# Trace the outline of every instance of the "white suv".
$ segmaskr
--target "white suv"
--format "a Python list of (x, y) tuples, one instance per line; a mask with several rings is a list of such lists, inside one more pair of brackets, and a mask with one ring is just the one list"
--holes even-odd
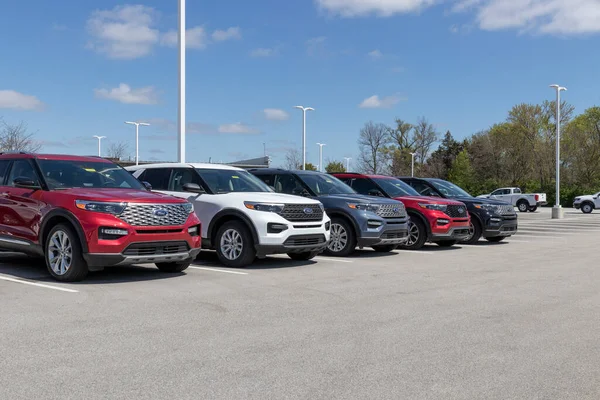
[(256, 257), (263, 257), (269, 254), (286, 253), (294, 260), (309, 260), (324, 250), (330, 238), (330, 220), (324, 211), (323, 205), (318, 201), (297, 196), (274, 193), (268, 186), (245, 170), (221, 164), (173, 163), (134, 166), (125, 168), (140, 180), (150, 184), (153, 190), (187, 199), (194, 204), (196, 213), (202, 224), (202, 247), (216, 250), (219, 259), (224, 265), (232, 267), (243, 267), (252, 263)]

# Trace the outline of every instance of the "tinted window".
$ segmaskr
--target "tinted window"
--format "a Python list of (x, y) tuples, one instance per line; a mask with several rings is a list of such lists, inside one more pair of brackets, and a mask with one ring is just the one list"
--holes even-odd
[(378, 184), (388, 195), (392, 197), (407, 196), (417, 196), (420, 194), (409, 185), (405, 183), (398, 179), (390, 178), (372, 178), (374, 182)]
[(262, 174), (258, 175), (254, 175), (262, 181), (269, 186), (273, 186), (274, 188), (274, 184), (275, 176), (271, 174)]
[(430, 196), (439, 197), (439, 194), (433, 189), (428, 185), (424, 183), (416, 181), (410, 181), (409, 184), (420, 194), (424, 196)]
[(357, 192), (361, 194), (368, 195), (370, 191), (379, 190), (377, 186), (373, 182), (368, 179), (362, 178), (354, 178), (351, 182), (351, 187)]
[(140, 176), (140, 180), (148, 182), (152, 187), (153, 190), (169, 190), (169, 181), (171, 173), (171, 169), (167, 168), (156, 168), (154, 169), (148, 169)]
[(305, 185), (309, 187), (314, 194), (318, 196), (322, 195), (343, 194), (355, 194), (356, 192), (351, 188), (336, 178), (330, 175), (315, 173), (298, 173), (298, 177), (302, 180)]
[[(514, 188), (514, 193), (516, 194), (520, 194), (522, 193), (520, 188), (516, 188), (515, 190)], [(509, 189), (507, 194), (510, 194), (510, 190)]]
[(436, 179), (429, 180), (433, 186), (441, 193), (445, 196), (453, 198), (453, 197), (457, 198), (464, 197), (471, 197), (471, 195), (458, 186), (451, 183), (447, 181)]
[(273, 192), (264, 182), (244, 170), (216, 169), (195, 169), (208, 186), (210, 191), (214, 194), (234, 192)]
[(143, 190), (145, 189), (139, 181), (128, 172), (116, 164), (109, 162), (105, 162), (78, 160), (46, 160), (40, 159), (38, 163), (50, 190), (58, 189), (79, 188), (127, 188)]
[(10, 165), (10, 160), (0, 160), (0, 185), (4, 185), (4, 183), (9, 163)]
[(311, 195), (307, 189), (304, 185), (295, 175), (289, 174), (281, 174), (275, 176), (274, 183), (275, 192), (296, 195)]
[(32, 180), (36, 183), (39, 183), (39, 179), (30, 161), (28, 160), (15, 160), (14, 162), (9, 176), (8, 183), (9, 186), (14, 186), (13, 182), (15, 178), (26, 178)]
[(172, 175), (168, 190), (173, 191), (179, 192), (183, 192), (183, 185), (189, 183), (193, 183), (197, 184), (202, 187), (199, 177), (195, 170), (191, 168), (180, 168), (178, 169), (174, 169)]

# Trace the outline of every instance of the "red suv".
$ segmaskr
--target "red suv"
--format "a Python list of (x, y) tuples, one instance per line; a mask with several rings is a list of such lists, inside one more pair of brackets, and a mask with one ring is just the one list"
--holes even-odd
[(409, 228), (409, 237), (407, 242), (398, 247), (413, 250), (420, 249), (427, 241), (435, 243), (443, 247), (449, 247), (469, 237), (470, 218), (466, 205), (461, 202), (434, 197), (428, 197), (422, 196), (409, 185), (394, 177), (375, 175), (366, 175), (354, 173), (335, 173), (334, 176), (343, 181), (359, 193), (368, 195), (388, 197), (401, 201), (405, 206), (410, 217)]
[(62, 281), (76, 281), (85, 278), (88, 272), (101, 270), (106, 266), (154, 263), (162, 272), (179, 272), (185, 270), (200, 251), (200, 222), (193, 210), (193, 205), (185, 200), (152, 192), (123, 168), (103, 158), (60, 155), (37, 155), (25, 153), (0, 153), (0, 249), (21, 252), (45, 258), (49, 273), (56, 279)]

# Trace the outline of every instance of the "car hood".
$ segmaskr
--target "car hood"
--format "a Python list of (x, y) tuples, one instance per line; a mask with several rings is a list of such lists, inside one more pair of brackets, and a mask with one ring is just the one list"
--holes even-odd
[(594, 200), (594, 195), (581, 195), (583, 196), (578, 196), (573, 200), (578, 201), (583, 201), (587, 200), (592, 201)]
[(487, 198), (492, 194), (482, 194), (484, 195), (480, 195), (475, 198)]
[(228, 193), (218, 194), (213, 196), (225, 196), (229, 199), (236, 199), (242, 202), (244, 201), (255, 202), (275, 203), (294, 204), (317, 204), (320, 202), (315, 199), (301, 196), (292, 195), (270, 192), (230, 192)]
[(505, 205), (510, 204), (510, 203), (503, 201), (491, 199), (483, 198), (476, 198), (472, 197), (470, 198), (453, 198), (454, 200), (458, 200), (462, 202), (469, 202), (479, 204), (501, 205)]
[(151, 192), (144, 190), (129, 189), (97, 188), (92, 189), (84, 188), (71, 188), (73, 189), (57, 190), (56, 192), (70, 195), (76, 197), (80, 200), (96, 201), (117, 202), (144, 203), (184, 203), (188, 201), (172, 196), (155, 192)]
[(429, 203), (427, 204), (433, 203), (449, 205), (464, 205), (462, 202), (454, 200), (437, 197), (429, 196), (402, 196), (394, 198), (401, 201), (405, 200), (406, 201), (416, 201), (424, 203)]
[(321, 201), (325, 201), (329, 202), (336, 201), (342, 201), (346, 202), (349, 201), (357, 203), (384, 204), (397, 204), (397, 201), (395, 200), (383, 197), (362, 195), (360, 194), (334, 194), (330, 195), (320, 196), (316, 197)]

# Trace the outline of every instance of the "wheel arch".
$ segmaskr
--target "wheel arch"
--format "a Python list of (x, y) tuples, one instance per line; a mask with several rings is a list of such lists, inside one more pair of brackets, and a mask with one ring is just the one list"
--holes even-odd
[(234, 209), (223, 209), (213, 217), (210, 222), (207, 231), (207, 239), (213, 249), (214, 247), (213, 240), (220, 226), (229, 221), (240, 221), (245, 224), (250, 231), (255, 245), (260, 243), (256, 228), (250, 218), (241, 211)]
[(336, 218), (340, 218), (343, 219), (351, 225), (354, 231), (355, 237), (357, 239), (361, 237), (361, 231), (358, 225), (355, 220), (352, 216), (345, 212), (338, 210), (326, 210), (326, 212), (330, 219)]
[(48, 235), (51, 229), (59, 223), (68, 223), (74, 230), (78, 237), (81, 247), (83, 253), (88, 253), (89, 249), (84, 230), (76, 217), (70, 212), (64, 209), (55, 209), (45, 215), (39, 229), (38, 239), (43, 252), (45, 252), (44, 246)]
[(426, 230), (427, 236), (427, 241), (431, 240), (432, 230), (430, 224), (426, 217), (423, 214), (416, 210), (412, 209), (407, 209), (407, 213), (410, 218), (414, 217), (420, 220), (420, 222), (424, 224)]

